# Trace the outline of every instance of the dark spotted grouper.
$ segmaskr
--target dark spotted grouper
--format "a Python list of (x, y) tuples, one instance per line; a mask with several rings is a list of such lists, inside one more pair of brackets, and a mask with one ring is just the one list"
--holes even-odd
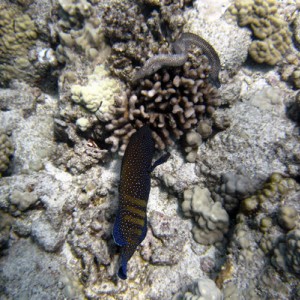
[(118, 275), (121, 279), (127, 279), (127, 263), (134, 253), (137, 247), (145, 238), (147, 230), (147, 219), (146, 210), (151, 184), (150, 174), (156, 166), (165, 162), (169, 157), (169, 153), (164, 155), (151, 166), (152, 159), (154, 154), (154, 142), (151, 135), (151, 131), (147, 125), (145, 125), (132, 135), (128, 144), (122, 161), (119, 190), (119, 206), (113, 230), (113, 236), (115, 243), (121, 247), (121, 264)]

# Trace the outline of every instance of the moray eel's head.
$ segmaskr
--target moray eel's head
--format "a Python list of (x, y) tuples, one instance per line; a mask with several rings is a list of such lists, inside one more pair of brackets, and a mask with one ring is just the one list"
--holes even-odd
[(217, 88), (220, 88), (221, 84), (219, 78), (214, 76), (209, 76), (209, 82)]

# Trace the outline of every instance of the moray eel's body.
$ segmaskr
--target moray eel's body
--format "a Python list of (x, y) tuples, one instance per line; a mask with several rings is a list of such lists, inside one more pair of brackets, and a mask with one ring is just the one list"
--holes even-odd
[(141, 79), (154, 73), (160, 69), (164, 67), (176, 67), (181, 66), (187, 61), (188, 57), (188, 48), (192, 45), (199, 47), (207, 57), (209, 61), (211, 68), (210, 77), (213, 83), (216, 87), (220, 87), (220, 84), (218, 76), (221, 68), (220, 60), (218, 55), (214, 48), (204, 39), (194, 34), (190, 33), (182, 33), (179, 39), (177, 39), (173, 45), (173, 47), (175, 54), (164, 54), (156, 55), (148, 59), (142, 68), (137, 71), (132, 78), (132, 82), (134, 83)]
[(121, 279), (127, 279), (127, 263), (134, 253), (137, 247), (145, 238), (147, 230), (147, 223), (146, 208), (150, 190), (150, 172), (158, 165), (165, 162), (168, 158), (169, 154), (163, 156), (151, 166), (152, 159), (154, 154), (154, 142), (151, 135), (151, 131), (147, 125), (145, 125), (132, 135), (128, 144), (122, 161), (119, 190), (119, 206), (113, 230), (113, 236), (115, 243), (121, 247), (121, 264), (118, 275)]
[(218, 87), (220, 86), (219, 77), (218, 79), (219, 72), (221, 68), (220, 60), (218, 55), (214, 48), (205, 40), (199, 36), (191, 33), (183, 33), (180, 37), (173, 45), (173, 46), (175, 53), (180, 53), (184, 52), (187, 53), (188, 49), (191, 45), (194, 45), (198, 47), (202, 50), (204, 55), (208, 58), (211, 68), (210, 72), (210, 76), (214, 84)]

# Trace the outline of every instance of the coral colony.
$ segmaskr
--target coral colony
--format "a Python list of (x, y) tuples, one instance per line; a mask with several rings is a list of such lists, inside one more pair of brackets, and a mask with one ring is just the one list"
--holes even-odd
[(6, 1), (0, 3), (0, 299), (7, 299), (245, 299), (300, 299), (300, 234), (299, 203), (300, 145), (299, 141), (300, 103), (300, 17), (298, 0), (231, 0), (227, 8), (222, 0), (26, 0)]

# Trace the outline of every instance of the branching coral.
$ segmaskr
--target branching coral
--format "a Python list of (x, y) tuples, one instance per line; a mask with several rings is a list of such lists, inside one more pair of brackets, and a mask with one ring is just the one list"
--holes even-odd
[(105, 31), (105, 35), (112, 45), (112, 54), (110, 58), (111, 66), (111, 71), (125, 81), (131, 78), (132, 73), (135, 66), (140, 66), (144, 64), (146, 59), (156, 54), (161, 53), (161, 54), (169, 52), (169, 47), (166, 42), (165, 33), (166, 28), (174, 37), (178, 35), (184, 23), (181, 10), (184, 5), (183, 1), (165, 1), (154, 9), (149, 5), (145, 11), (142, 6), (137, 5), (134, 1), (128, 0), (120, 2), (115, 1), (106, 9), (103, 16), (103, 20)]
[(154, 139), (156, 143), (156, 147), (160, 149), (165, 149), (167, 145), (173, 145), (173, 138), (178, 139), (197, 125), (199, 120), (209, 118), (213, 119), (214, 111), (220, 104), (217, 89), (207, 82), (206, 77), (209, 71), (209, 66), (205, 57), (192, 58), (181, 68), (176, 68), (168, 70), (161, 70), (149, 78), (141, 81), (139, 86), (132, 90), (128, 89), (122, 96), (117, 98), (115, 106), (112, 109), (113, 119), (106, 125), (106, 129), (112, 132), (112, 136), (106, 139), (106, 142), (113, 145), (112, 150), (114, 153), (121, 145), (121, 153), (125, 148), (129, 138), (133, 132), (147, 122), (152, 130)]
[[(179, 36), (183, 22), (181, 8), (192, 1), (165, 1), (155, 8), (147, 6), (147, 14), (144, 6), (140, 6), (131, 1), (125, 1), (121, 3), (114, 2), (106, 10), (103, 15), (105, 34), (112, 45), (111, 66), (111, 71), (130, 84), (137, 85), (129, 88), (119, 97), (111, 111), (112, 117), (106, 115), (99, 118), (109, 122), (105, 127), (112, 135), (106, 139), (106, 143), (112, 144), (112, 151), (116, 152), (120, 146), (120, 154), (124, 151), (129, 138), (139, 127), (146, 123), (150, 125), (158, 149), (165, 149), (167, 145), (173, 145), (173, 138), (177, 139), (198, 125), (199, 120), (212, 119), (212, 121), (207, 123), (211, 127), (216, 123), (213, 119), (215, 108), (221, 104), (216, 90), (206, 79), (209, 74), (218, 87), (218, 75), (220, 68), (220, 60), (214, 49), (205, 41), (196, 35), (187, 33), (182, 34), (173, 45), (175, 54), (171, 54), (170, 46), (166, 41), (166, 35), (173, 39)], [(192, 59), (188, 51), (191, 45), (197, 45), (208, 58), (210, 66), (205, 58), (200, 55)], [(135, 66), (141, 66), (139, 70), (135, 72)]]
[[(219, 59), (212, 47), (201, 39), (192, 34), (184, 33), (175, 45), (182, 52), (184, 59), (180, 66), (176, 68), (171, 64), (168, 69), (161, 69), (147, 78), (142, 78), (139, 83), (134, 85), (129, 81), (136, 66), (142, 66), (148, 57), (152, 57), (159, 53), (162, 55), (171, 53), (169, 44), (166, 43), (162, 27), (174, 25), (171, 20), (174, 9), (179, 19), (184, 2), (180, 1), (163, 2), (156, 11), (152, 6), (145, 12), (145, 6), (129, 1), (112, 1), (112, 5), (100, 6), (105, 8), (101, 17), (104, 33), (108, 40), (112, 45), (112, 53), (109, 64), (113, 74), (128, 82), (125, 89), (99, 67), (95, 68), (92, 74), (81, 80), (77, 80), (76, 84), (69, 84), (70, 91), (63, 96), (71, 98), (75, 103), (82, 104), (83, 108), (66, 101), (61, 101), (60, 118), (67, 122), (62, 127), (58, 124), (56, 132), (60, 141), (70, 141), (69, 134), (66, 129), (70, 123), (76, 123), (81, 139), (92, 139), (101, 149), (108, 148), (113, 152), (123, 153), (131, 135), (144, 124), (148, 124), (151, 128), (157, 148), (164, 149), (186, 134), (191, 132), (201, 121), (209, 126), (210, 131), (204, 130), (206, 139), (212, 132), (212, 127), (222, 128), (214, 113), (216, 108), (220, 106), (220, 101), (217, 89), (209, 82), (207, 77), (211, 74), (216, 81), (219, 69)], [(67, 14), (67, 21), (59, 20), (59, 26), (66, 26), (66, 31), (58, 35), (65, 50), (69, 47), (68, 42), (74, 47), (75, 28), (85, 26), (84, 18), (92, 19), (89, 4), (87, 10), (83, 10), (81, 5), (73, 11), (61, 4), (60, 10), (63, 9)], [(186, 150), (190, 153), (189, 158), (191, 162), (196, 160), (197, 146), (190, 141)], [(180, 34), (179, 25), (173, 28), (173, 33), (166, 34), (172, 39)], [(121, 90), (125, 90), (120, 96), (115, 98), (115, 94)], [(72, 18), (78, 14), (83, 16), (77, 20)], [(211, 61), (210, 66), (205, 56)], [(61, 134), (61, 130), (65, 130), (65, 134)], [(99, 134), (98, 128), (103, 132)], [(66, 43), (62, 42), (66, 37)]]
[[(200, 38), (188, 33), (183, 34), (175, 44), (184, 57), (183, 61), (177, 69), (172, 63), (169, 69), (161, 69), (147, 78), (142, 78), (138, 84), (133, 85), (130, 81), (136, 66), (142, 66), (147, 59), (156, 55), (170, 55), (170, 45), (166, 42), (165, 35), (173, 38), (179, 36), (183, 23), (181, 8), (191, 1), (164, 1), (159, 7), (137, 4), (134, 0), (119, 1), (115, 0), (109, 5), (101, 4), (102, 9), (100, 23), (105, 35), (112, 46), (112, 53), (109, 65), (113, 74), (127, 82), (127, 87), (123, 88), (100, 67), (96, 67), (91, 75), (76, 81), (74, 72), (70, 75), (74, 78), (61, 78), (61, 83), (65, 79), (69, 88), (63, 96), (72, 99), (71, 103), (67, 101), (61, 101), (60, 118), (65, 121), (64, 126), (56, 125), (57, 138), (62, 141), (70, 141), (69, 134), (73, 129), (67, 130), (70, 123), (76, 123), (81, 139), (92, 139), (101, 149), (110, 147), (112, 152), (123, 153), (131, 135), (144, 124), (148, 124), (151, 128), (157, 148), (164, 149), (195, 128), (199, 121), (204, 121), (211, 129), (220, 125), (214, 114), (215, 110), (221, 103), (217, 89), (208, 82), (208, 74), (213, 74), (213, 79), (217, 80), (219, 68), (219, 59), (212, 47)], [(64, 55), (60, 56), (60, 48), (64, 48), (61, 54), (69, 54), (68, 49), (76, 48), (77, 42), (76, 35), (75, 29), (85, 27), (88, 21), (94, 20), (94, 14), (91, 10), (91, 4), (83, 5), (87, 2), (81, 0), (70, 6), (70, 1), (59, 1), (58, 11), (64, 11), (66, 19), (60, 18), (55, 29), (66, 29), (57, 33), (62, 45), (57, 49), (58, 59), (64, 59)], [(187, 152), (193, 152), (190, 156), (193, 162), (196, 158), (197, 147), (193, 144), (187, 146)], [(115, 94), (124, 89), (122, 94), (115, 98)], [(207, 59), (202, 52), (206, 53), (211, 63), (211, 67)], [(163, 29), (168, 26), (168, 35)], [(83, 106), (73, 105), (74, 102)], [(206, 131), (205, 138), (209, 136)]]
[[(131, 1), (126, 1), (119, 3), (113, 2), (111, 7), (108, 8), (104, 13), (103, 18), (105, 31), (105, 35), (109, 40), (112, 45), (112, 54), (110, 58), (111, 65), (111, 71), (118, 76), (125, 80), (129, 76), (130, 76), (133, 70), (133, 63), (139, 63), (143, 61), (143, 57), (148, 56), (148, 52), (156, 52), (160, 48), (158, 42), (156, 41), (149, 28), (139, 6)], [(160, 40), (162, 39), (161, 33), (157, 39)]]

